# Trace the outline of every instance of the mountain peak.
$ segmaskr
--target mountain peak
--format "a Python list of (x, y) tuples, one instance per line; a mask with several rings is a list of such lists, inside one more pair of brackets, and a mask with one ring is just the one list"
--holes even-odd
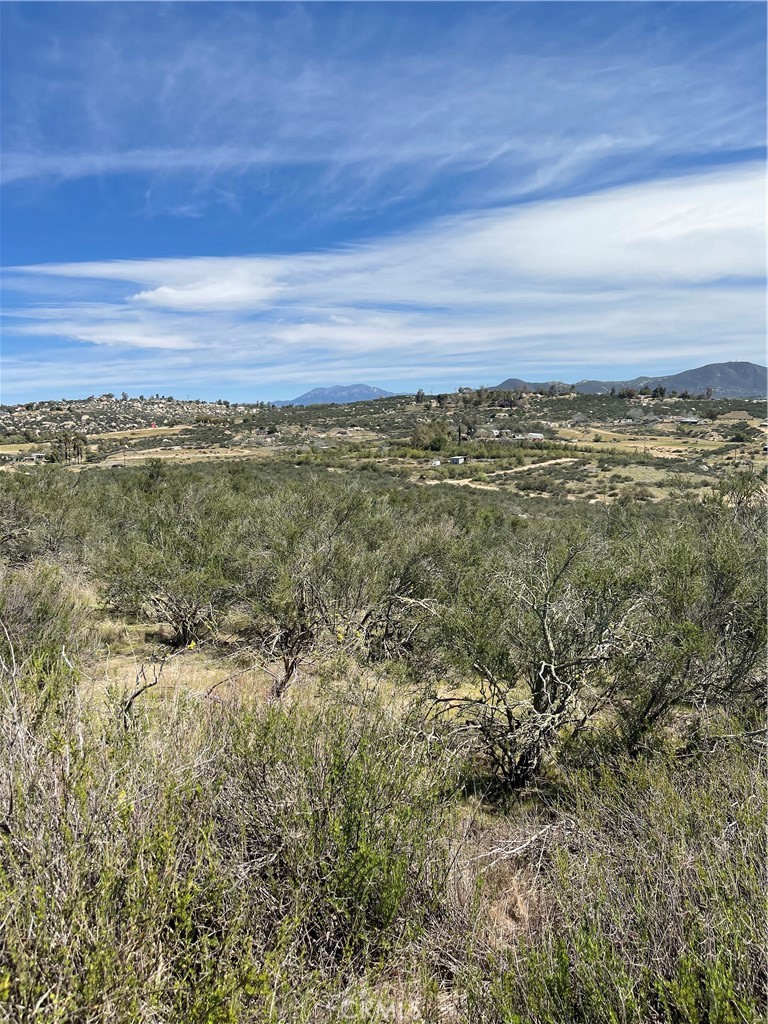
[(294, 399), (273, 403), (278, 406), (293, 405), (346, 404), (355, 402), (368, 401), (381, 398), (392, 397), (393, 393), (365, 384), (354, 384), (350, 385), (337, 385), (315, 388)]

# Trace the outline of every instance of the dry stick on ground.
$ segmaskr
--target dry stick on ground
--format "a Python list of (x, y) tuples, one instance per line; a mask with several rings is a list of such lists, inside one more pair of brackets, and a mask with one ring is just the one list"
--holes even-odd
[(543, 855), (546, 849), (547, 843), (567, 832), (576, 830), (578, 826), (575, 819), (567, 815), (559, 820), (547, 825), (516, 845), (507, 847), (501, 846), (486, 851), (472, 858), (473, 861), (482, 861), (490, 857), (494, 858), (489, 864), (485, 864), (481, 870), (486, 872), (502, 861), (515, 859), (536, 844), (540, 842), (539, 869)]
[[(120, 707), (123, 724), (126, 729), (130, 729), (130, 715), (131, 709), (136, 700), (146, 691), (159, 685), (166, 663), (184, 654), (188, 648), (183, 648), (163, 657), (157, 662), (152, 662), (152, 679), (147, 679), (147, 666), (142, 664), (136, 676), (136, 687), (132, 693), (122, 701)], [(206, 698), (220, 683), (217, 683), (205, 694)], [(234, 678), (241, 673), (236, 673), (228, 679)], [(229, 681), (226, 679), (219, 682)]]
[(15, 648), (8, 630), (4, 622), (0, 619), (0, 625), (4, 633), (10, 654), (11, 660), (11, 666), (6, 666), (4, 659), (0, 664), (0, 668), (5, 669), (15, 679), (17, 672), (17, 664), (15, 654)]
[(159, 664), (152, 663), (152, 678), (148, 680), (146, 672), (147, 666), (142, 664), (136, 677), (136, 687), (130, 695), (121, 702), (120, 708), (124, 730), (130, 730), (130, 714), (134, 703), (143, 693), (159, 684), (167, 658), (163, 658)]

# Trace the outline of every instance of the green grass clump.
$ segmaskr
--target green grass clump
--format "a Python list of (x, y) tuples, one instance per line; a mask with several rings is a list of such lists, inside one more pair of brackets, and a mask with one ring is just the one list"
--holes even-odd
[(560, 1024), (567, 1022), (718, 1024), (742, 1024), (766, 1019), (765, 907), (764, 883), (766, 793), (754, 754), (738, 749), (722, 750), (685, 766), (662, 758), (624, 763), (615, 769), (570, 777), (556, 803), (561, 836), (545, 854), (540, 905), (544, 909), (535, 929), (516, 946), (496, 954), (489, 960), (486, 984), (470, 983), (473, 1018), (507, 1024)]

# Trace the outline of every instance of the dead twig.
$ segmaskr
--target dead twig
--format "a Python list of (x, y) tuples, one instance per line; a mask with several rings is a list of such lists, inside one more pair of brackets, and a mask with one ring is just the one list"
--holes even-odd
[(141, 665), (136, 677), (136, 686), (130, 695), (121, 702), (120, 707), (123, 727), (127, 732), (131, 726), (131, 711), (134, 704), (139, 697), (148, 690), (155, 687), (159, 684), (167, 659), (163, 659), (159, 664), (152, 663), (152, 679), (147, 678), (147, 665)]

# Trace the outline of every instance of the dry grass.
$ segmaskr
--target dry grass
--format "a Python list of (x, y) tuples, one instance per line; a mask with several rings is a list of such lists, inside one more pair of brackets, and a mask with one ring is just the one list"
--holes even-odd
[(159, 437), (177, 434), (189, 429), (190, 424), (185, 424), (174, 426), (165, 426), (141, 428), (135, 428), (98, 433), (88, 434), (88, 440), (92, 441), (115, 439), (129, 439), (150, 437), (155, 436)]
[(135, 687), (143, 669), (154, 664), (162, 669), (158, 684), (152, 690), (150, 700), (173, 700), (178, 694), (185, 693), (201, 696), (214, 696), (218, 699), (252, 698), (266, 700), (272, 680), (265, 670), (257, 666), (243, 668), (201, 652), (185, 651), (180, 655), (165, 657), (142, 650), (132, 654), (119, 654), (108, 657), (84, 671), (80, 691), (87, 697), (94, 698), (107, 693), (129, 691)]
[(115, 463), (119, 466), (126, 462), (134, 465), (157, 459), (167, 462), (178, 463), (186, 463), (216, 460), (221, 461), (271, 457), (275, 450), (270, 448), (258, 449), (251, 448), (189, 447), (182, 446), (177, 449), (160, 448), (121, 452), (109, 457), (106, 464)]

